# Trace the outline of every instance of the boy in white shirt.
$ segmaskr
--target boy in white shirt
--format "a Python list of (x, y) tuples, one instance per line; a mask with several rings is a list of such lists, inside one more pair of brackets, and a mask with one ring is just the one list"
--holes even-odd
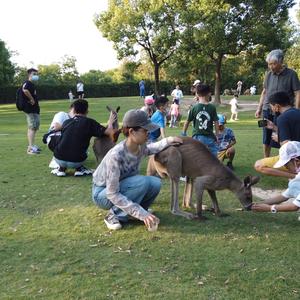
[(236, 121), (238, 120), (237, 115), (238, 117), (238, 110), (237, 112), (238, 107), (238, 103), (237, 98), (238, 98), (238, 94), (234, 94), (234, 98), (231, 99), (229, 103), (231, 106), (231, 116), (230, 121)]
[(180, 91), (180, 86), (178, 85), (176, 85), (176, 88), (172, 91), (171, 96), (178, 101), (178, 105), (180, 105), (181, 99), (183, 98), (183, 94), (181, 90)]

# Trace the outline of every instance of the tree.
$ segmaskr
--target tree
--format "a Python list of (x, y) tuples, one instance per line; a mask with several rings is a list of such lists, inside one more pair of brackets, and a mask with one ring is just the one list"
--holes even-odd
[(48, 65), (39, 65), (38, 68), (39, 73), (40, 77), (39, 83), (41, 84), (50, 85), (57, 85), (61, 84), (62, 80), (62, 72), (60, 67), (59, 64), (52, 64)]
[(90, 70), (89, 72), (85, 73), (80, 76), (81, 80), (86, 84), (93, 84), (104, 83), (108, 83), (112, 82), (112, 78), (111, 77), (107, 72), (103, 72), (99, 70)]
[(14, 76), (15, 72), (15, 68), (13, 64), (10, 60), (11, 56), (11, 54), (7, 48), (6, 47), (5, 43), (1, 40), (0, 41), (0, 86), (5, 85), (11, 84), (13, 81)]
[(267, 49), (271, 49), (279, 47), (285, 49), (288, 44), (288, 39), (290, 32), (287, 26), (288, 14), (288, 9), (293, 6), (293, 0), (269, 0), (265, 1), (253, 0), (240, 1), (230, 0), (220, 1), (204, 0), (200, 1), (196, 0), (187, 1), (187, 10), (181, 14), (181, 20), (185, 25), (184, 42), (190, 45), (189, 50), (190, 54), (201, 54), (208, 57), (214, 64), (215, 68), (215, 102), (220, 104), (221, 71), (222, 63), (224, 58), (229, 55), (235, 56), (244, 51), (252, 50), (259, 45), (265, 45)]
[(66, 55), (62, 57), (62, 61), (59, 64), (61, 72), (62, 79), (63, 83), (69, 84), (73, 84), (78, 80), (79, 76), (79, 74), (77, 70), (76, 63), (77, 61), (75, 57)]
[(110, 0), (107, 11), (99, 15), (95, 19), (95, 24), (102, 33), (104, 37), (113, 42), (119, 59), (137, 55), (140, 49), (144, 49), (149, 57), (154, 67), (155, 83), (155, 90), (159, 94), (159, 70), (163, 63), (173, 55), (179, 44), (178, 38), (180, 33), (179, 29), (178, 16), (176, 12), (176, 5), (177, 1), (173, 0)]

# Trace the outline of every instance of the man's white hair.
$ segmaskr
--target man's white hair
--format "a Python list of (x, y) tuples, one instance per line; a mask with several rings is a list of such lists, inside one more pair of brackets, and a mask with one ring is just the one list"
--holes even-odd
[(271, 61), (275, 61), (279, 63), (283, 63), (284, 55), (282, 50), (280, 49), (276, 49), (274, 50), (273, 50), (268, 54), (266, 58), (266, 62), (269, 63)]

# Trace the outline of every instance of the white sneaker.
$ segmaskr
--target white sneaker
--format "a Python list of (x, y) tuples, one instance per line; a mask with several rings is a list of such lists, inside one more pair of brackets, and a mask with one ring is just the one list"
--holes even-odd
[(54, 158), (54, 156), (49, 164), (49, 168), (54, 169), (60, 168), (59, 167), (59, 166)]
[(51, 174), (55, 175), (59, 177), (65, 177), (66, 175), (65, 170), (67, 169), (65, 168), (60, 167), (56, 169), (53, 169), (51, 172)]
[(186, 182), (186, 177), (180, 177), (180, 181)]
[(75, 174), (74, 172), (74, 176), (79, 176), (90, 175), (94, 172), (92, 170), (88, 169), (83, 166), (82, 166), (78, 168), (76, 168)]
[(122, 228), (122, 226), (120, 222), (114, 214), (110, 213), (104, 218), (104, 221), (108, 229), (113, 230), (118, 230)]

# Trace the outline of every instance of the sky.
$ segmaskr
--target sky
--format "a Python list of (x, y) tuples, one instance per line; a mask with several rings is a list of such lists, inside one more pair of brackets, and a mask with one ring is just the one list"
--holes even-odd
[(98, 13), (107, 9), (107, 0), (5, 0), (1, 3), (0, 18), (0, 39), (4, 41), (9, 50), (19, 53), (13, 56), (12, 61), (21, 66), (32, 67), (36, 67), (40, 64), (49, 64), (61, 61), (61, 59), (65, 54), (75, 56), (77, 60), (77, 68), (80, 73), (88, 72), (91, 68), (104, 71), (118, 66), (118, 62), (116, 53), (113, 49), (112, 44), (102, 37), (100, 32), (93, 23), (93, 17), (95, 13)]
[[(118, 66), (117, 56), (110, 42), (103, 38), (100, 32), (93, 23), (93, 17), (95, 13), (98, 13), (107, 9), (107, 0), (3, 0), (1, 5), (0, 16), (0, 39), (4, 41), (9, 49), (17, 54), (13, 55), (12, 61), (21, 66), (28, 67), (36, 67), (40, 64), (49, 64), (59, 62), (64, 55), (68, 55), (76, 57), (77, 61), (77, 68), (80, 74), (93, 69), (104, 71)], [(296, 0), (297, 4), (289, 11), (292, 18), (295, 16), (296, 8), (298, 8), (300, 0)]]

